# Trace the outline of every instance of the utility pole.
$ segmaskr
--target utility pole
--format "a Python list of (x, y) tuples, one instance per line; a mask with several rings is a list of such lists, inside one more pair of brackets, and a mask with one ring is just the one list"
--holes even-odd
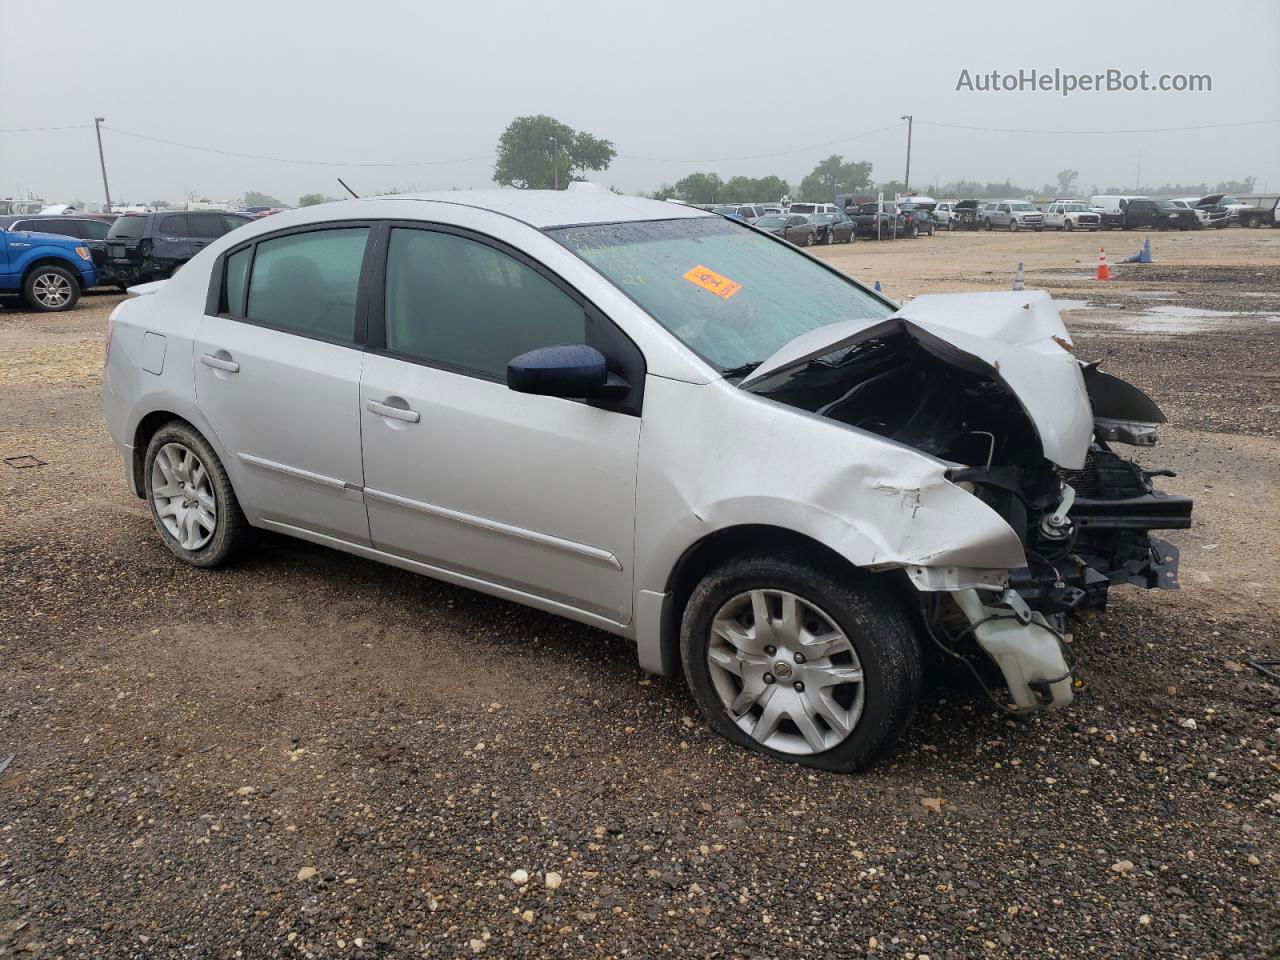
[(553, 137), (548, 139), (552, 147), (553, 171), (554, 189), (558, 190), (558, 141)]
[(909, 196), (910, 192), (909, 187), (910, 169), (911, 147), (912, 137), (913, 119), (913, 115), (904, 115), (899, 118), (908, 121), (908, 132), (906, 162), (906, 169), (904, 177), (904, 194)]
[(111, 203), (100, 129), (100, 123), (105, 122), (105, 118), (99, 117), (94, 118), (100, 164), (103, 181), (106, 206), (105, 213), (111, 213)]
[(1135, 192), (1141, 189), (1141, 175), (1142, 151), (1140, 147), (1138, 152), (1136, 181), (1134, 186)]

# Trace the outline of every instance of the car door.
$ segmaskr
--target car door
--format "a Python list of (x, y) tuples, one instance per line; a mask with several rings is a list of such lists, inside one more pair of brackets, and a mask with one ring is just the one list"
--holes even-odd
[(191, 256), (193, 256), (206, 246), (222, 236), (227, 230), (224, 220), (221, 214), (214, 212), (208, 213), (188, 213), (187, 217), (190, 233), (189, 241), (191, 249)]
[(344, 223), (323, 228), (302, 228), (267, 237), (223, 256), (215, 273), (216, 309), (201, 318), (195, 341), (195, 377), (198, 408), (236, 467), (237, 493), (244, 507), (268, 526), (290, 532), (301, 530), (367, 546), (369, 542), (367, 515), (360, 490), (363, 484), (360, 443), (359, 394), (363, 324), (356, 324), (364, 305), (359, 293), (369, 225)]
[(494, 585), (511, 595), (565, 604), (615, 622), (630, 621), (636, 473), (640, 416), (608, 405), (511, 392), (504, 381), (508, 361), (533, 348), (568, 343), (593, 343), (613, 362), (639, 363), (632, 384), (643, 384), (643, 357), (615, 326), (539, 265), (495, 241), (452, 229), (418, 224), (389, 229), (382, 310), (371, 310), (370, 338), (360, 387), (365, 492), (374, 547), (451, 573), (476, 586)]

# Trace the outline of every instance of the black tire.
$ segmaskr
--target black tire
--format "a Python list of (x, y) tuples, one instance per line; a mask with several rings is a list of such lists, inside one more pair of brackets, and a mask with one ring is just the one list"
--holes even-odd
[(1072, 220), (1068, 218), (1065, 218), (1061, 229), (1067, 232), (1070, 232), (1074, 230), (1074, 224)]
[(1008, 231), (1012, 233), (1019, 231), (1020, 225), (1017, 219), (1011, 217), (1011, 218), (1008, 224)]
[(814, 235), (811, 231), (806, 233), (804, 243), (805, 246), (809, 246), (813, 245), (814, 241)]
[(834, 243), (834, 232), (829, 228), (824, 236), (823, 243), (829, 245)]
[(989, 218), (983, 221), (983, 229), (989, 233), (992, 229), (992, 225)]
[[(921, 653), (916, 633), (894, 594), (868, 579), (795, 555), (771, 553), (732, 560), (709, 573), (694, 590), (686, 605), (681, 626), (681, 652), (685, 678), (711, 729), (738, 745), (778, 759), (833, 772), (851, 772), (872, 763), (897, 741), (909, 725), (920, 696)], [(862, 712), (848, 737), (821, 753), (800, 754), (780, 752), (760, 744), (734, 722), (716, 690), (707, 661), (712, 621), (725, 604), (746, 591), (763, 588), (789, 591), (822, 608), (851, 642), (864, 675)]]
[(949, 233), (954, 230), (954, 219), (948, 219), (947, 224), (947, 229)]
[[(158, 429), (148, 444), (144, 461), (144, 493), (155, 525), (166, 547), (178, 558), (196, 567), (209, 568), (223, 565), (234, 559), (250, 543), (251, 531), (223, 465), (204, 437), (185, 421), (173, 420)], [(215, 528), (208, 542), (195, 549), (186, 549), (166, 527), (159, 514), (153, 494), (153, 477), (156, 458), (162, 448), (171, 443), (179, 444), (191, 451), (207, 473), (215, 503)]]
[(905, 236), (908, 238), (914, 238), (918, 236), (918, 229), (917, 225), (913, 224), (907, 229)]
[[(79, 279), (68, 269), (52, 264), (44, 264), (31, 269), (23, 279), (22, 290), (23, 299), (31, 310), (38, 312), (61, 312), (73, 309), (79, 300), (81, 293)], [(63, 292), (58, 295), (66, 299), (54, 300), (53, 289)]]

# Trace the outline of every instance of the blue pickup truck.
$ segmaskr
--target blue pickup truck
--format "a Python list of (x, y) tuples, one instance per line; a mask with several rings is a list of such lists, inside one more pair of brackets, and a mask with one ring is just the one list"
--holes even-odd
[(19, 295), (33, 311), (57, 312), (73, 309), (83, 291), (94, 285), (97, 280), (90, 251), (83, 240), (58, 235), (19, 231), (0, 230), (0, 300)]

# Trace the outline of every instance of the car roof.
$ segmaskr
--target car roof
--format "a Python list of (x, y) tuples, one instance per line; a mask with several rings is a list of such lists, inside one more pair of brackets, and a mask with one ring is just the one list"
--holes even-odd
[(374, 202), (389, 200), (405, 200), (445, 203), (485, 210), (507, 216), (539, 229), (554, 227), (618, 222), (681, 219), (714, 215), (694, 207), (643, 198), (622, 196), (599, 190), (508, 190), (449, 191), (395, 195), (371, 198)]

